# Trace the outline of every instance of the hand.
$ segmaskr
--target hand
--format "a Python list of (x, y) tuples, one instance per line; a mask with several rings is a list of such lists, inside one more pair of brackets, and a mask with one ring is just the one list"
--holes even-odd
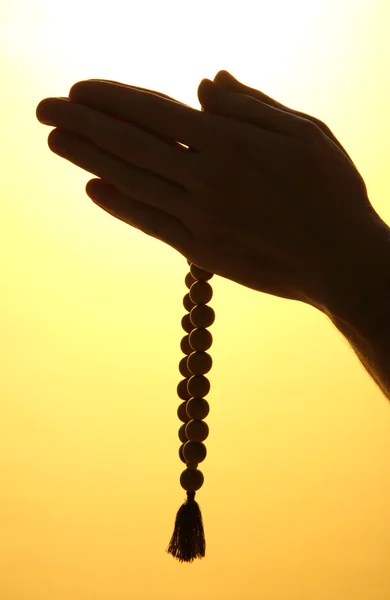
[[(362, 247), (363, 253), (355, 252), (353, 259), (342, 263), (347, 267), (341, 271), (342, 282), (335, 280), (335, 284), (328, 287), (328, 309), (324, 311), (331, 317), (341, 316), (342, 321), (345, 315), (349, 318), (355, 313), (361, 320), (364, 313), (369, 312), (373, 297), (387, 289), (387, 277), (383, 275), (387, 272), (387, 258), (389, 253), (390, 233), (389, 227), (379, 216), (367, 198), (365, 221), (366, 236), (362, 237)], [(200, 98), (203, 108), (212, 114), (218, 114), (255, 124), (259, 122), (254, 110), (251, 114), (247, 109), (247, 103), (238, 101), (236, 94), (244, 94), (279, 110), (310, 121), (320, 129), (324, 135), (340, 149), (358, 173), (351, 158), (326, 124), (319, 119), (302, 112), (291, 109), (263, 93), (240, 82), (232, 76), (229, 72), (222, 70), (214, 78), (214, 82), (225, 91), (235, 92), (227, 95), (213, 88), (199, 87)], [(354, 225), (353, 210), (351, 217), (351, 230)], [(326, 307), (324, 301), (321, 306), (316, 306), (322, 310)], [(366, 195), (367, 191), (364, 183), (361, 179)], [(344, 257), (341, 248), (340, 260)], [(355, 291), (357, 299), (352, 298)], [(268, 126), (263, 123), (259, 123), (264, 127)], [(350, 285), (351, 280), (355, 285)]]
[[(79, 82), (72, 87), (69, 97), (45, 100), (45, 111), (37, 110), (38, 119), (57, 128), (49, 137), (49, 146), (55, 152), (98, 177), (87, 184), (87, 194), (99, 194), (97, 203), (114, 216), (169, 244), (196, 265), (253, 289), (282, 297), (300, 300), (322, 309), (336, 283), (351, 284), (356, 276), (356, 266), (363, 254), (362, 242), (375, 236), (378, 217), (369, 202), (364, 182), (346, 153), (311, 120), (247, 96), (203, 80), (199, 87), (198, 96), (205, 110), (201, 112), (161, 94), (112, 82), (91, 80)], [(121, 122), (109, 115), (114, 115), (133, 124)]]

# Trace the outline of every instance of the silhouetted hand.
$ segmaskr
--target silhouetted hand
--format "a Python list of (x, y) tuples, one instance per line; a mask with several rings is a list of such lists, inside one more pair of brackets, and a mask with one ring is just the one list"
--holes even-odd
[(161, 94), (109, 81), (90, 80), (76, 83), (67, 98), (46, 99), (45, 111), (37, 110), (39, 120), (58, 128), (49, 135), (49, 146), (55, 152), (98, 177), (87, 184), (87, 193), (109, 213), (170, 245), (196, 265), (258, 291), (306, 302), (320, 309), (329, 308), (336, 295), (353, 293), (367, 269), (365, 247), (371, 248), (387, 228), (370, 204), (364, 182), (351, 160), (330, 131), (321, 121), (286, 108), (259, 92), (243, 86), (223, 71), (215, 77), (219, 85), (204, 79), (197, 90), (204, 111), (199, 111)]

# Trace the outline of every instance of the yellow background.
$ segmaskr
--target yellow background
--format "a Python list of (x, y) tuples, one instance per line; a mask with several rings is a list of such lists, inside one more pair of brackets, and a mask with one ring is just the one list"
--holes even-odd
[(329, 600), (386, 600), (390, 595), (390, 406), (340, 334), (322, 314), (309, 306), (259, 293), (218, 277), (213, 278), (215, 321), (213, 332), (208, 455), (201, 467), (206, 481), (197, 496), (203, 514), (207, 544), (206, 559), (183, 565), (164, 552), (173, 530), (175, 515), (185, 495), (178, 481), (183, 465), (178, 457), (177, 416), (182, 304), (187, 263), (174, 249), (111, 217), (92, 203), (83, 188), (92, 176), (50, 152), (46, 143), (50, 129), (36, 121), (35, 107), (44, 96), (67, 96), (71, 85), (80, 79), (107, 78), (158, 90), (200, 109), (196, 94), (198, 82), (222, 69), (287, 105), (325, 120), (354, 160), (367, 185), (372, 204), (386, 222), (390, 223), (389, 137), (390, 6), (387, 0), (336, 0), (283, 2), (173, 1), (118, 2), (15, 0), (0, 7), (1, 152), (0, 437), (0, 599), (5, 600), (183, 600)]

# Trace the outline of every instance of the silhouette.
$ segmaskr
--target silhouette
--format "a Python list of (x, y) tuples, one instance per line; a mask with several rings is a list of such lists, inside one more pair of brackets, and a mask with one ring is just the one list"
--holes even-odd
[(259, 91), (244, 85), (225, 71), (220, 71), (212, 81), (205, 79), (199, 85), (198, 96), (202, 109), (198, 110), (158, 92), (110, 81), (92, 80), (77, 82), (66, 98), (47, 98), (38, 105), (37, 116), (41, 122), (55, 127), (47, 139), (51, 150), (98, 177), (88, 182), (86, 190), (95, 203), (117, 218), (170, 245), (196, 266), (261, 292), (310, 304), (325, 314), (348, 340), (359, 359), (389, 400), (390, 390), (384, 317), (387, 285), (385, 275), (388, 262), (389, 227), (378, 215), (369, 201), (366, 186), (353, 161), (326, 125), (318, 118), (290, 109)]

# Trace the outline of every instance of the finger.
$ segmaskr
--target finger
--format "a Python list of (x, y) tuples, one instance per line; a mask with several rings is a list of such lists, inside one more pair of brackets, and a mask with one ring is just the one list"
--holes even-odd
[(285, 135), (289, 135), (306, 141), (312, 134), (312, 128), (316, 127), (312, 122), (276, 108), (246, 94), (234, 92), (227, 88), (221, 87), (209, 80), (203, 79), (198, 88), (198, 97), (201, 104), (208, 109), (217, 114), (251, 124), (256, 125), (266, 130)]
[[(126, 88), (132, 88), (143, 91), (148, 92), (177, 103), (185, 106), (189, 106), (188, 105), (160, 92), (153, 90), (148, 90), (148, 89), (136, 86), (132, 86), (123, 83), (110, 80), (95, 79), (91, 79), (87, 81), (106, 81), (113, 84), (120, 85)], [(159, 136), (160, 138), (165, 140), (165, 142), (181, 150), (187, 150), (187, 147), (181, 144), (175, 140), (169, 138), (165, 136)], [(148, 127), (144, 129), (148, 132)]]
[(214, 150), (219, 151), (228, 143), (229, 133), (226, 129), (226, 124), (208, 114), (179, 103), (158, 96), (148, 91), (143, 91), (129, 87), (118, 85), (105, 81), (85, 81), (77, 82), (70, 90), (69, 97), (73, 102), (86, 105), (96, 110), (120, 116), (125, 120), (131, 121), (158, 134), (174, 139), (191, 148), (202, 151)]
[(187, 227), (176, 218), (157, 208), (144, 204), (125, 194), (113, 185), (99, 179), (91, 179), (86, 186), (86, 192), (97, 205), (116, 218), (136, 228), (150, 236), (160, 240), (174, 248), (187, 258), (191, 255), (193, 251), (194, 237)]
[(157, 137), (144, 131), (135, 125), (121, 122), (117, 119), (86, 106), (70, 101), (65, 101), (59, 98), (45, 99), (38, 107), (37, 112), (38, 119), (49, 121), (51, 125), (85, 138), (108, 152), (129, 163), (148, 170), (172, 181), (186, 186), (189, 181), (193, 179), (191, 162), (196, 158), (194, 154), (178, 150)]
[(246, 94), (260, 100), (265, 103), (279, 109), (307, 118), (309, 116), (289, 108), (258, 90), (245, 85), (232, 76), (227, 70), (220, 70), (214, 78), (214, 82), (219, 86), (229, 89), (234, 92)]
[[(154, 135), (160, 139), (164, 140), (167, 144), (176, 148), (179, 150), (183, 151), (187, 151), (189, 149), (175, 140), (168, 138), (165, 136), (160, 136), (154, 132)], [(111, 114), (110, 116), (126, 122), (131, 122), (116, 116), (118, 115), (113, 115)], [(59, 98), (65, 101), (70, 102), (69, 98), (67, 97), (56, 97)], [(39, 103), (39, 104), (37, 108), (37, 114), (38, 112), (38, 108), (42, 103)], [(148, 128), (144, 127), (143, 130), (148, 131)]]
[(148, 92), (161, 97), (185, 106), (190, 106), (177, 100), (167, 95), (157, 91), (144, 88), (110, 80), (95, 79), (91, 79), (87, 81), (104, 82), (106, 82), (122, 86), (126, 88), (134, 89), (146, 92)]
[[(100, 179), (91, 179), (86, 186), (86, 193), (97, 205), (114, 217), (138, 229), (148, 235), (164, 242), (179, 252), (187, 259), (196, 264), (202, 263), (204, 255), (204, 243), (198, 240), (194, 234), (178, 220), (163, 211), (141, 203), (119, 191), (116, 187), (105, 182)], [(286, 267), (274, 258), (264, 255), (256, 254), (256, 264), (252, 266), (248, 257), (248, 272), (252, 273), (251, 268), (255, 268), (260, 272), (262, 292), (290, 299), (297, 299), (294, 293), (289, 294), (286, 290), (290, 274), (286, 271)], [(241, 284), (247, 286), (245, 279)]]
[(126, 196), (132, 197), (139, 202), (161, 209), (185, 223), (190, 222), (190, 214), (191, 204), (188, 199), (188, 193), (181, 187), (165, 179), (158, 177), (151, 172), (123, 162), (110, 153), (86, 139), (55, 128), (48, 136), (48, 145), (52, 151), (88, 172), (94, 174), (115, 187)]
[(246, 94), (280, 110), (296, 115), (298, 117), (309, 120), (319, 127), (326, 136), (333, 141), (347, 157), (353, 165), (354, 164), (351, 158), (339, 141), (334, 135), (328, 126), (322, 121), (315, 117), (299, 111), (290, 108), (278, 102), (274, 99), (268, 96), (259, 90), (245, 85), (235, 78), (226, 70), (220, 70), (214, 78), (214, 82), (219, 86), (226, 88), (233, 92)]

